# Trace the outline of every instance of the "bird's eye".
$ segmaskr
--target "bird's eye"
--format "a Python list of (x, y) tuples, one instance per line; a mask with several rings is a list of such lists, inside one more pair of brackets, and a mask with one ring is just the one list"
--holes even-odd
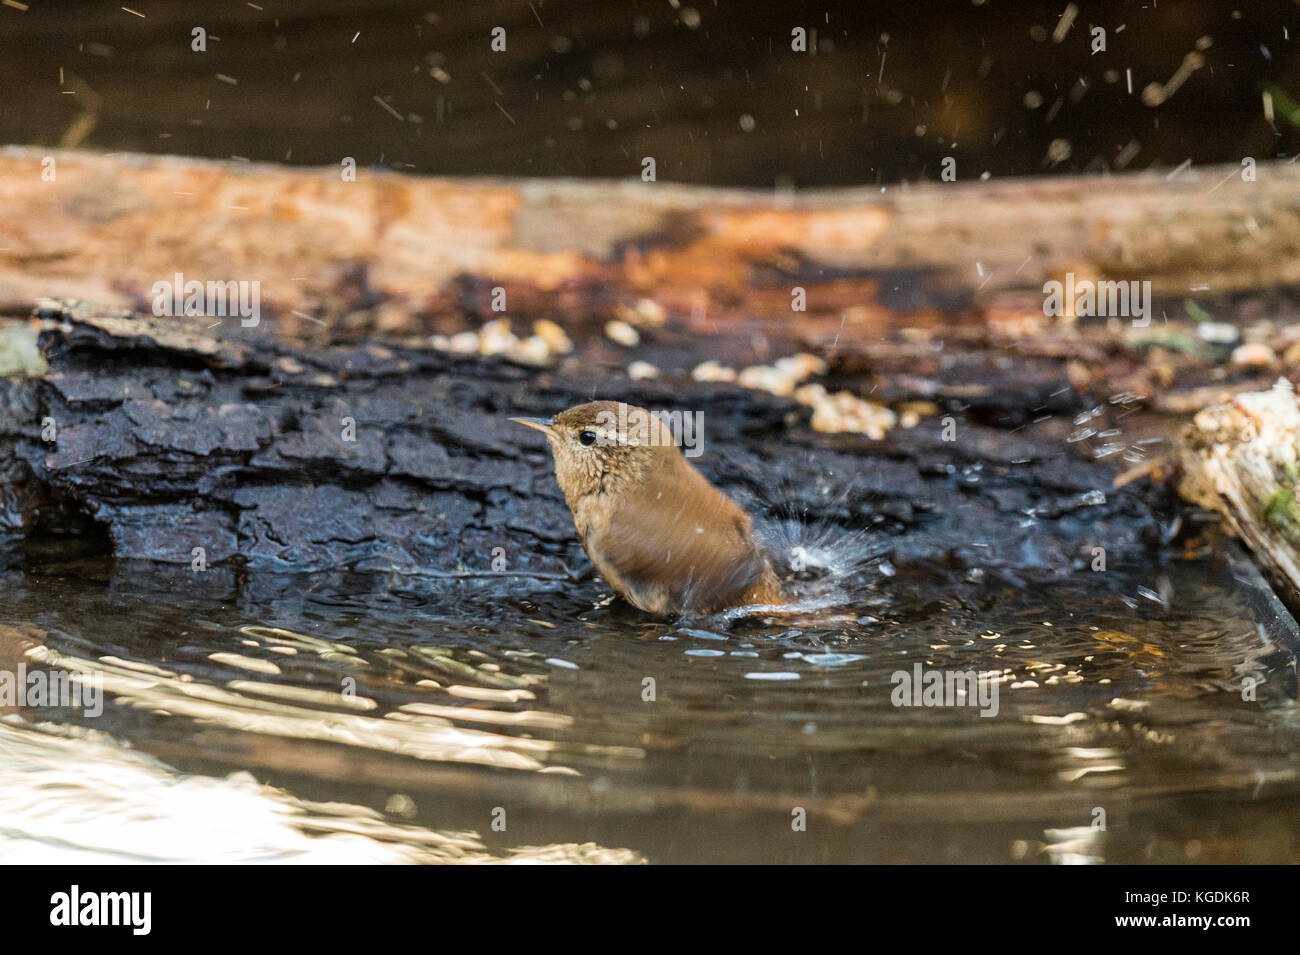
[(579, 443), (585, 447), (593, 446), (596, 442), (598, 437), (595, 431), (585, 430), (579, 434)]

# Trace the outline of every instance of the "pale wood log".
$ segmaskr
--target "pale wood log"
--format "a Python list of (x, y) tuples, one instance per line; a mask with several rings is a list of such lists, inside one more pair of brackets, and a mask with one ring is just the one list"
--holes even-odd
[(1300, 500), (1297, 496), (1297, 485), (1300, 481), (1300, 411), (1292, 385), (1283, 378), (1269, 391), (1237, 394), (1227, 403), (1200, 411), (1186, 428), (1178, 449), (1179, 472), (1178, 489), (1187, 499), (1222, 515), (1230, 528), (1252, 549), (1284, 601), (1293, 608), (1300, 606)]

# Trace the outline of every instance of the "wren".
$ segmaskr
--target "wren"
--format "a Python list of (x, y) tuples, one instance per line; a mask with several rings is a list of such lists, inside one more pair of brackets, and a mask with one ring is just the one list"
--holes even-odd
[(712, 613), (741, 605), (785, 603), (778, 580), (767, 557), (754, 540), (750, 515), (712, 484), (685, 458), (664, 421), (644, 409), (608, 400), (574, 406), (551, 419), (521, 418), (509, 419), (542, 432), (550, 445), (557, 478), (584, 549), (608, 584), (632, 605), (651, 614)]

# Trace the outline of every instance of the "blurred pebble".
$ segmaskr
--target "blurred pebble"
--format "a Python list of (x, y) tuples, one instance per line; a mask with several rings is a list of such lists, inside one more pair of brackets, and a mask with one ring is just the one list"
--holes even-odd
[(540, 365), (547, 363), (551, 357), (551, 350), (544, 339), (539, 335), (533, 335), (522, 341), (518, 341), (507, 347), (506, 352), (507, 356), (516, 361), (527, 364)]
[(573, 345), (562, 327), (553, 321), (545, 319), (534, 321), (533, 327), (534, 333), (544, 339), (552, 354), (567, 354), (573, 350)]
[(486, 356), (501, 354), (518, 341), (516, 337), (511, 330), (509, 319), (497, 319), (485, 324), (479, 332), (479, 354)]
[(1204, 341), (1217, 344), (1230, 344), (1236, 341), (1239, 336), (1238, 329), (1233, 325), (1221, 322), (1203, 321), (1197, 325), (1197, 335)]
[(620, 320), (612, 320), (607, 322), (604, 328), (605, 335), (617, 344), (630, 348), (637, 346), (641, 340), (638, 330), (627, 322)]
[(694, 380), (702, 382), (736, 382), (737, 374), (735, 369), (723, 366), (714, 360), (709, 360), (697, 366), (691, 373)]
[(1243, 344), (1232, 351), (1231, 361), (1232, 365), (1238, 367), (1270, 367), (1277, 361), (1276, 353), (1267, 345), (1258, 342)]
[(829, 396), (823, 390), (821, 396), (812, 396), (811, 405), (813, 409), (811, 424), (814, 430), (827, 433), (862, 433), (874, 440), (881, 440), (887, 432), (898, 424), (898, 416), (889, 408), (860, 398), (846, 391), (841, 391)]
[(547, 320), (538, 320), (533, 323), (534, 334), (524, 339), (518, 338), (511, 329), (509, 319), (502, 318), (487, 323), (478, 331), (463, 331), (450, 336), (434, 335), (429, 338), (429, 344), (436, 349), (459, 354), (505, 355), (512, 360), (527, 364), (542, 365), (550, 361), (554, 356), (570, 352), (573, 346), (563, 329), (557, 323)]
[(650, 299), (641, 298), (632, 306), (620, 303), (616, 308), (618, 318), (634, 326), (643, 327), (658, 327), (665, 324), (667, 317), (665, 310), (656, 302)]

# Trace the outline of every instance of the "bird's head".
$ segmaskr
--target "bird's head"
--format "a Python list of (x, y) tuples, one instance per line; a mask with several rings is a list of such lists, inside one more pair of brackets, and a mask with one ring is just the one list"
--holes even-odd
[(644, 409), (621, 402), (597, 401), (573, 407), (549, 419), (515, 417), (510, 420), (541, 431), (546, 437), (552, 451), (558, 483), (569, 500), (598, 491), (611, 493), (646, 480), (657, 469), (684, 461), (671, 431), (659, 417)]

